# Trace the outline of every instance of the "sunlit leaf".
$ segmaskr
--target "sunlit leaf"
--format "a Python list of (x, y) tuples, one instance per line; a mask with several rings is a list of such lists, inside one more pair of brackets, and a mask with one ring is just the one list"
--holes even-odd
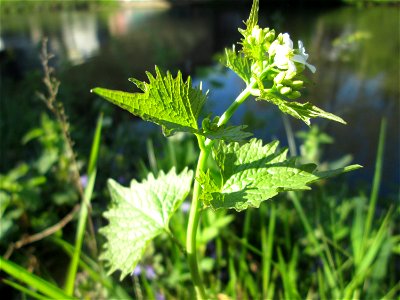
[(297, 165), (295, 158), (286, 159), (287, 150), (277, 150), (278, 142), (276, 141), (263, 146), (261, 140), (253, 139), (250, 142), (241, 146), (239, 143), (221, 143), (215, 152), (214, 157), (220, 169), (222, 178), (222, 185), (218, 185), (210, 173), (202, 174), (198, 180), (201, 184), (203, 189), (202, 199), (206, 205), (210, 206), (214, 209), (224, 208), (233, 209), (240, 211), (250, 207), (259, 207), (262, 201), (269, 199), (275, 196), (280, 192), (294, 190), (304, 190), (309, 189), (308, 184), (321, 179), (359, 168), (361, 166), (355, 165), (335, 170), (324, 172), (318, 172), (314, 164)]
[(248, 127), (246, 125), (242, 125), (240, 126), (221, 126), (216, 129), (212, 131), (209, 131), (204, 134), (207, 137), (211, 139), (216, 139), (223, 140), (226, 142), (240, 142), (245, 140), (252, 136), (254, 134), (244, 131), (244, 129)]
[(318, 117), (328, 119), (344, 124), (347, 123), (341, 118), (331, 113), (327, 112), (308, 102), (304, 103), (300, 103), (295, 101), (286, 100), (271, 94), (262, 94), (257, 100), (265, 100), (277, 105), (279, 109), (283, 112), (303, 121), (308, 125), (310, 125), (310, 119)]
[(120, 269), (121, 273), (121, 280), (128, 274), (132, 272), (141, 258), (145, 250), (148, 243), (154, 238), (163, 232), (169, 232), (168, 224), (170, 219), (179, 206), (187, 196), (191, 187), (193, 172), (187, 169), (177, 175), (174, 168), (169, 173), (165, 174), (162, 171), (156, 179), (150, 172), (147, 178), (140, 183), (133, 179), (129, 188), (125, 187), (110, 179), (108, 185), (112, 200), (111, 208), (104, 215), (108, 220), (110, 224), (99, 230), (107, 239), (101, 259), (106, 261), (110, 274)]
[(252, 76), (251, 71), (251, 61), (241, 53), (237, 53), (234, 46), (233, 45), (232, 49), (225, 49), (225, 65), (232, 70), (246, 82), (247, 84), (250, 83), (251, 77)]
[(95, 88), (91, 91), (135, 115), (140, 117), (145, 120), (150, 121), (162, 126), (165, 135), (170, 135), (175, 131), (198, 132), (197, 118), (206, 99), (206, 95), (202, 93), (201, 88), (192, 88), (190, 76), (185, 83), (182, 78), (182, 74), (179, 71), (175, 79), (168, 71), (165, 76), (156, 66), (156, 76), (154, 77), (151, 73), (147, 72), (149, 83), (139, 81), (135, 79), (130, 79), (138, 88), (142, 90), (142, 93), (131, 93), (100, 88)]

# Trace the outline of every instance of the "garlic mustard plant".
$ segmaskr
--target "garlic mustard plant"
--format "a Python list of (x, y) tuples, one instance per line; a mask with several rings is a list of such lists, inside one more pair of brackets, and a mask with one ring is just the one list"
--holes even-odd
[[(192, 197), (188, 221), (185, 252), (198, 300), (208, 298), (198, 267), (196, 236), (202, 211), (206, 209), (232, 209), (239, 211), (252, 207), (259, 207), (262, 202), (286, 191), (307, 190), (310, 184), (321, 179), (359, 168), (358, 164), (339, 169), (320, 172), (315, 164), (298, 164), (295, 158), (287, 158), (287, 149), (280, 149), (278, 140), (266, 144), (260, 139), (249, 139), (252, 134), (245, 131), (247, 125), (233, 126), (227, 124), (240, 105), (255, 96), (257, 101), (265, 101), (276, 106), (284, 113), (301, 120), (310, 126), (310, 119), (320, 117), (343, 123), (343, 119), (319, 108), (308, 102), (296, 102), (303, 91), (306, 66), (312, 73), (316, 71), (315, 67), (307, 62), (308, 56), (302, 42), (298, 41), (298, 49), (294, 49), (289, 34), (285, 33), (276, 34), (273, 29), (258, 27), (258, 0), (254, 0), (249, 17), (245, 23), (246, 29), (238, 29), (243, 37), (239, 43), (240, 51), (235, 46), (226, 50), (224, 64), (242, 78), (247, 85), (221, 116), (199, 120), (199, 114), (208, 96), (201, 86), (193, 87), (190, 76), (184, 81), (180, 72), (174, 77), (169, 72), (164, 73), (156, 66), (154, 75), (147, 73), (148, 82), (129, 79), (141, 92), (131, 93), (94, 87), (93, 92), (144, 120), (153, 122), (161, 126), (165, 137), (178, 132), (188, 132), (196, 137), (200, 151), (196, 170), (185, 169), (179, 174), (173, 169), (155, 176), (151, 173), (142, 183), (132, 179), (129, 187), (125, 187), (110, 179), (108, 184), (112, 202), (110, 208), (104, 215), (110, 223), (100, 231), (107, 238), (101, 257), (109, 268), (109, 273), (119, 270), (121, 279), (133, 272), (140, 261), (149, 242), (163, 232), (174, 238), (169, 228), (169, 220), (188, 196)], [(206, 162), (211, 155), (219, 169), (219, 174), (210, 171)]]

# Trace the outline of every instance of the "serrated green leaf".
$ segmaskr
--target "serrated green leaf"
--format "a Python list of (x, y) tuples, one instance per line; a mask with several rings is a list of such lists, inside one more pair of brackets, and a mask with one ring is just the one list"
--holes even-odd
[(181, 174), (177, 175), (174, 168), (165, 175), (162, 171), (156, 179), (150, 172), (147, 179), (140, 183), (132, 179), (129, 189), (120, 185), (112, 179), (109, 180), (108, 185), (112, 200), (112, 206), (104, 215), (110, 223), (99, 231), (108, 239), (100, 258), (106, 261), (110, 274), (117, 270), (121, 271), (121, 280), (128, 274), (132, 272), (141, 258), (149, 242), (163, 232), (169, 232), (168, 225), (170, 219), (179, 206), (187, 196), (190, 191), (193, 174), (191, 170), (185, 169)]
[(283, 112), (303, 121), (308, 125), (310, 125), (310, 119), (319, 117), (332, 120), (343, 124), (347, 123), (341, 118), (331, 113), (327, 112), (308, 102), (304, 103), (298, 103), (300, 102), (286, 100), (269, 93), (270, 94), (262, 94), (257, 100), (265, 100), (277, 105), (279, 109)]
[(243, 131), (249, 126), (245, 125), (233, 126), (229, 126), (225, 124), (221, 125), (218, 125), (220, 119), (217, 115), (212, 121), (209, 117), (204, 118), (202, 122), (202, 127), (198, 134), (199, 134), (209, 139), (225, 140), (223, 141), (228, 142), (241, 142), (247, 139), (254, 134), (247, 132)]
[(245, 29), (249, 32), (251, 32), (253, 28), (257, 25), (258, 21), (259, 4), (259, 0), (253, 0), (252, 6), (251, 9), (248, 20), (245, 23), (247, 28)]
[(224, 64), (233, 71), (245, 81), (245, 83), (249, 84), (252, 76), (251, 67), (251, 61), (241, 53), (237, 53), (235, 49), (235, 46), (233, 46), (232, 49), (225, 49), (225, 60)]
[(178, 72), (177, 77), (173, 78), (169, 71), (165, 76), (156, 66), (156, 78), (151, 73), (147, 72), (149, 83), (145, 82), (141, 82), (135, 79), (129, 79), (144, 93), (131, 93), (100, 88), (95, 88), (91, 91), (135, 115), (140, 117), (145, 120), (153, 122), (163, 127), (163, 131), (166, 136), (170, 135), (176, 131), (183, 131), (195, 133), (198, 130), (197, 119), (201, 109), (206, 99), (206, 95), (202, 93), (201, 88), (192, 88), (190, 76), (185, 83), (182, 78), (182, 74)]
[(329, 177), (361, 167), (357, 165), (327, 172), (318, 173), (314, 164), (297, 165), (295, 159), (286, 159), (287, 150), (283, 150), (277, 151), (278, 142), (276, 141), (263, 146), (261, 140), (253, 139), (250, 142), (241, 146), (237, 143), (231, 143), (227, 144), (221, 143), (214, 153), (215, 160), (220, 169), (222, 178), (222, 185), (218, 187), (215, 180), (210, 173), (202, 174), (198, 180), (202, 186), (203, 190), (202, 198), (205, 204), (210, 206), (214, 209), (225, 208), (233, 209), (240, 211), (252, 207), (259, 207), (262, 201), (269, 199), (275, 196), (280, 192), (294, 190), (302, 190), (311, 189), (306, 185), (319, 179)]
[(232, 126), (227, 126), (223, 125), (211, 130), (203, 131), (201, 134), (210, 139), (224, 140), (226, 142), (241, 142), (247, 139), (253, 135), (253, 134), (249, 132), (243, 131), (247, 126), (248, 125)]

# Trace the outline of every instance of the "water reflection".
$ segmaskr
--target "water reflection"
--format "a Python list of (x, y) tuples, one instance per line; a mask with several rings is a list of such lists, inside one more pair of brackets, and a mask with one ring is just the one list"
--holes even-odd
[(61, 14), (62, 39), (66, 49), (67, 59), (73, 64), (79, 64), (85, 61), (89, 58), (93, 56), (98, 52), (100, 45), (97, 34), (98, 31), (97, 26), (97, 19), (95, 13), (87, 13), (83, 16), (77, 12), (66, 12)]
[[(157, 64), (164, 68), (183, 69), (184, 73), (198, 74), (195, 78), (196, 84), (202, 79), (205, 88), (211, 88), (209, 105), (220, 114), (243, 87), (241, 80), (231, 72), (223, 71), (218, 66), (205, 71), (198, 66), (213, 65), (213, 55), (239, 39), (237, 28), (247, 16), (248, 7), (215, 9), (186, 7), (175, 9), (127, 9), (110, 11), (54, 13), (50, 16), (31, 15), (26, 18), (4, 19), (0, 35), (0, 50), (7, 51), (18, 49), (19, 53), (36, 53), (36, 46), (44, 35), (49, 35), (52, 48), (60, 61), (68, 61), (67, 67), (63, 71), (63, 84), (72, 96), (70, 100), (77, 113), (89, 111), (88, 106), (94, 107), (93, 98), (87, 91), (96, 85), (119, 89), (132, 89), (126, 78), (133, 76), (144, 79), (144, 72)], [(382, 117), (387, 117), (389, 122), (388, 142), (386, 155), (385, 176), (393, 184), (399, 182), (399, 72), (398, 50), (399, 46), (398, 7), (378, 7), (361, 9), (345, 8), (326, 11), (303, 10), (291, 11), (269, 9), (260, 19), (263, 24), (274, 27), (283, 32), (290, 32), (293, 39), (304, 41), (311, 63), (317, 66), (317, 74), (312, 77), (313, 82), (306, 98), (315, 102), (319, 106), (341, 116), (348, 121), (349, 127), (321, 122), (321, 128), (334, 137), (336, 143), (327, 149), (327, 156), (333, 159), (345, 154), (352, 154), (365, 168), (360, 174), (370, 181), (373, 172), (379, 124)], [(282, 121), (270, 106), (260, 102), (249, 102), (248, 107), (235, 116), (234, 123), (249, 122), (253, 126), (262, 126), (263, 130), (257, 130), (257, 135), (270, 140), (274, 134), (284, 138), (285, 134)], [(124, 112), (114, 109), (114, 117), (129, 118)], [(301, 123), (291, 120), (294, 130), (305, 129)], [(16, 56), (18, 60), (31, 59), (33, 54)], [(32, 64), (25, 61), (18, 66), (25, 69)], [(2, 71), (2, 77), (11, 75)]]

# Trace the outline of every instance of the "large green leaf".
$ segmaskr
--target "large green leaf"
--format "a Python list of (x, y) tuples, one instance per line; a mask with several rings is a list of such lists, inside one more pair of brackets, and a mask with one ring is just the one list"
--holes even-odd
[(271, 93), (262, 93), (258, 100), (265, 100), (277, 105), (279, 109), (283, 112), (303, 121), (308, 125), (310, 125), (310, 119), (319, 117), (332, 120), (343, 124), (347, 123), (341, 118), (331, 113), (327, 112), (308, 102), (304, 103), (300, 103), (295, 101), (286, 100)]
[(200, 175), (199, 180), (203, 188), (202, 197), (205, 204), (210, 206), (215, 209), (224, 208), (234, 209), (240, 211), (249, 207), (259, 207), (260, 203), (275, 196), (280, 192), (294, 190), (305, 190), (310, 188), (307, 185), (319, 179), (329, 177), (361, 167), (357, 165), (325, 172), (321, 172), (316, 171), (316, 165), (312, 164), (298, 165), (294, 159), (287, 159), (287, 150), (277, 151), (278, 142), (276, 141), (263, 146), (261, 140), (253, 139), (250, 142), (241, 146), (239, 143), (232, 143), (226, 144), (221, 142), (215, 152), (214, 157), (221, 171), (222, 184), (218, 184), (216, 179), (209, 173)]
[(177, 175), (174, 168), (169, 173), (165, 174), (162, 171), (156, 179), (151, 173), (147, 179), (140, 183), (132, 179), (129, 189), (120, 185), (111, 178), (108, 183), (112, 201), (112, 206), (104, 215), (109, 221), (109, 225), (99, 230), (107, 239), (103, 252), (100, 258), (106, 261), (109, 268), (109, 274), (117, 270), (121, 271), (121, 280), (128, 274), (132, 272), (141, 258), (145, 250), (148, 243), (154, 238), (163, 232), (169, 232), (168, 224), (171, 217), (182, 202), (187, 196), (190, 190), (193, 175), (192, 171), (185, 169), (181, 174)]
[(182, 74), (179, 71), (175, 79), (168, 71), (165, 76), (156, 66), (156, 77), (147, 72), (149, 83), (139, 81), (135, 79), (130, 79), (138, 88), (142, 90), (142, 93), (131, 93), (100, 88), (95, 88), (91, 91), (137, 116), (145, 120), (150, 121), (162, 126), (165, 135), (170, 135), (175, 131), (197, 132), (198, 128), (197, 119), (201, 109), (206, 99), (206, 95), (202, 93), (201, 88), (192, 88), (190, 76), (185, 83), (182, 78)]

